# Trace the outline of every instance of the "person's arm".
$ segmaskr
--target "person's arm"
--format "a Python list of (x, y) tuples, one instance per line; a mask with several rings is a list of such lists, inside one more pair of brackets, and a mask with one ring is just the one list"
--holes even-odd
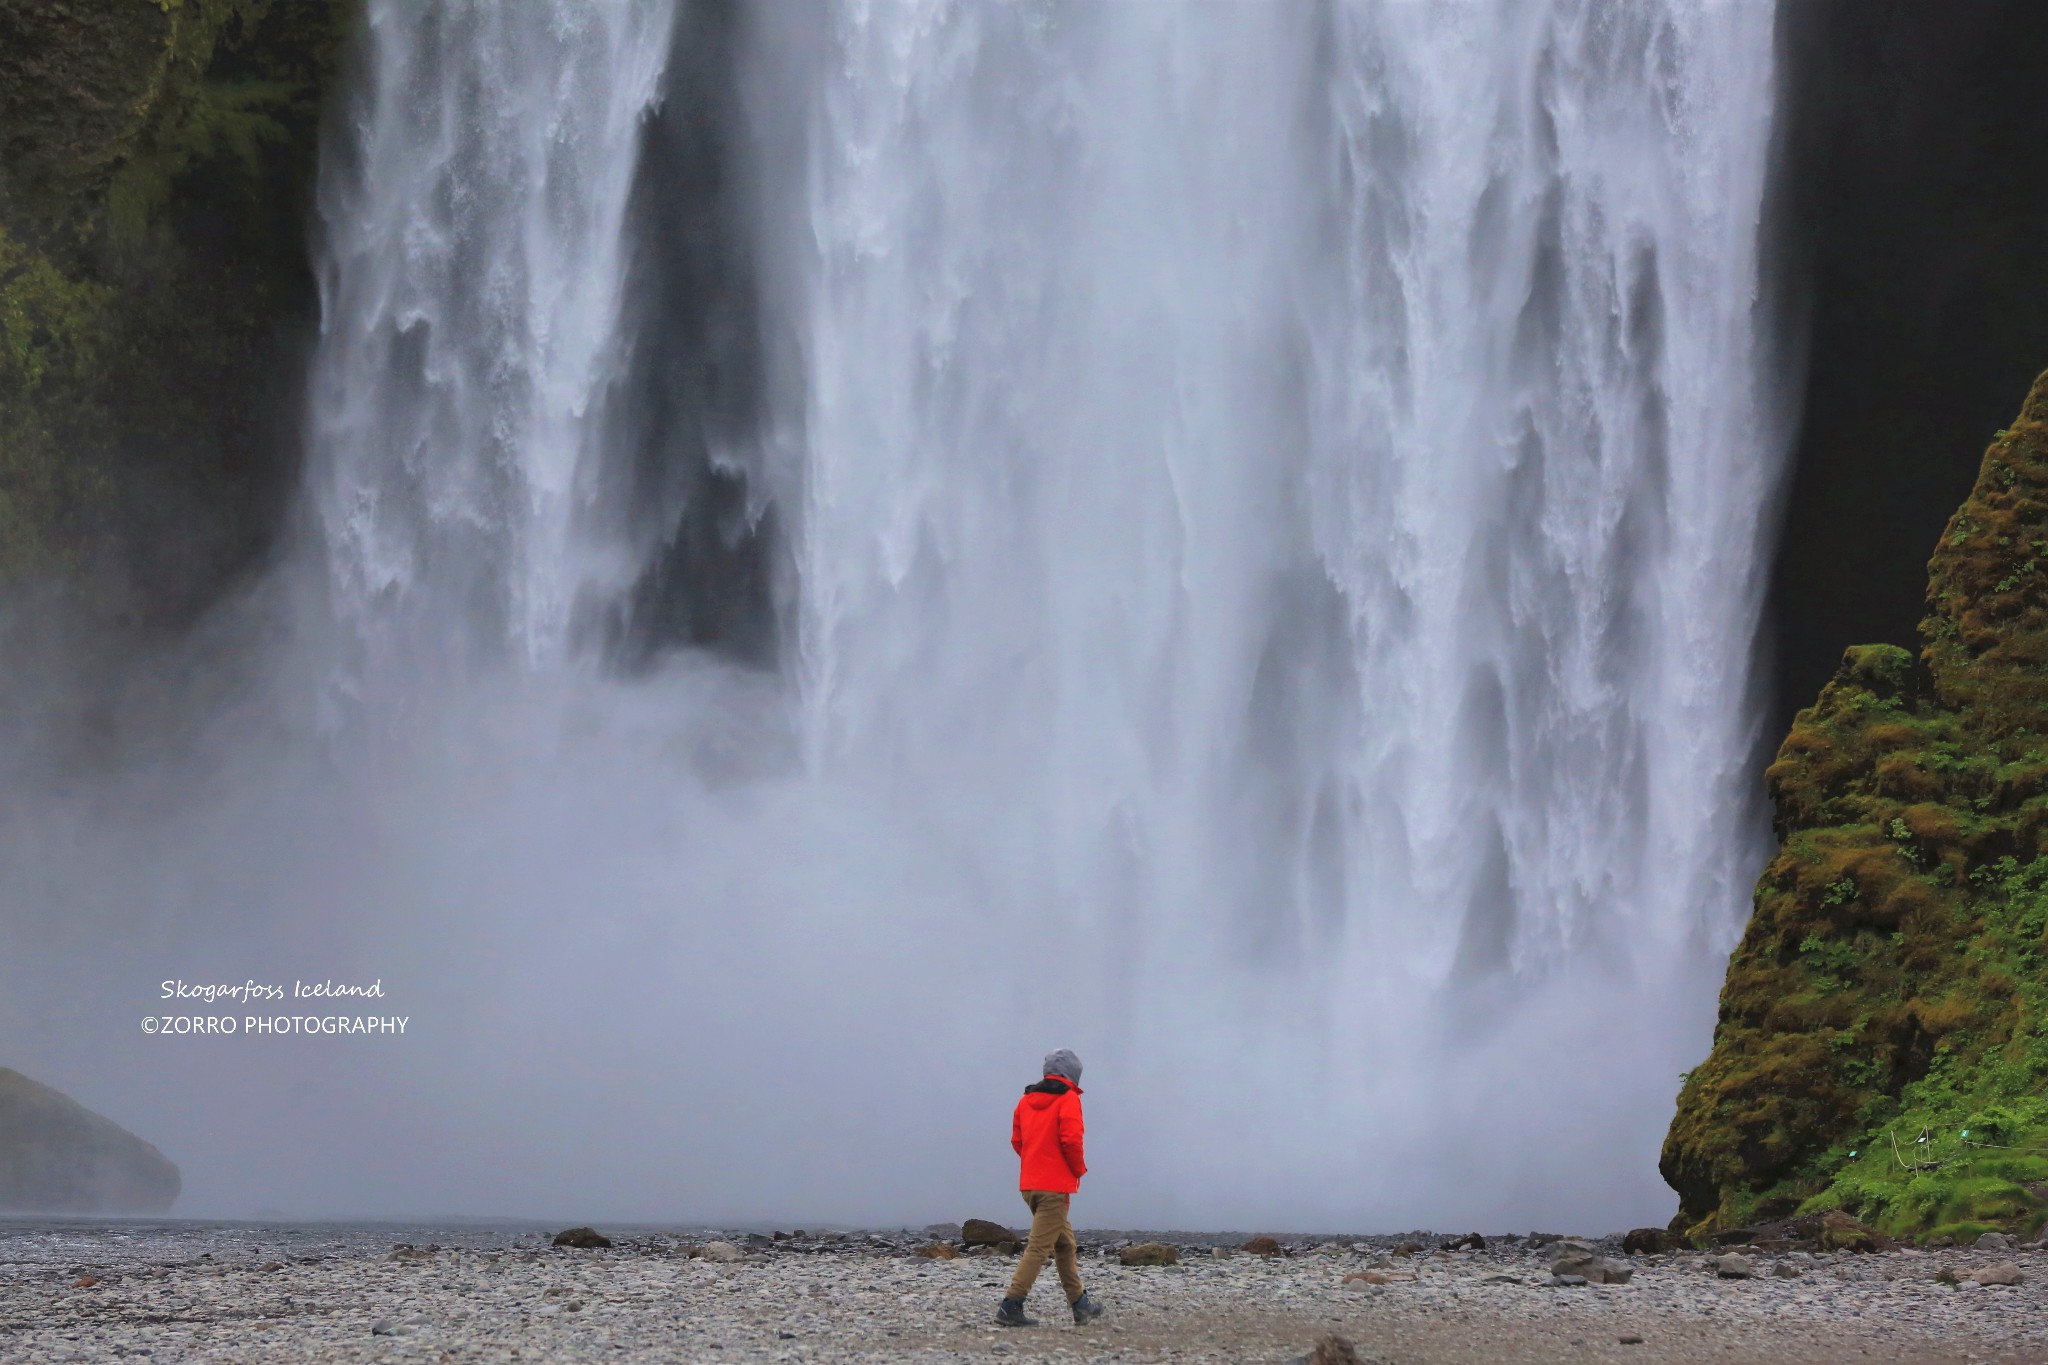
[(1084, 1122), (1082, 1108), (1077, 1097), (1069, 1097), (1069, 1102), (1061, 1105), (1058, 1123), (1058, 1139), (1062, 1154), (1070, 1170), (1077, 1179), (1085, 1175), (1087, 1170), (1084, 1154)]
[(1021, 1128), (1021, 1105), (1013, 1111), (1013, 1121), (1012, 1142), (1013, 1148), (1017, 1154), (1021, 1156), (1023, 1151), (1023, 1144)]

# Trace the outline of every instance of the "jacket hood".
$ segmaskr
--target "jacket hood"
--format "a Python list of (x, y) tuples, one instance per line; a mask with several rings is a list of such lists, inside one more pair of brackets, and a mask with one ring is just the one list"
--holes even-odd
[(1058, 1076), (1048, 1075), (1041, 1081), (1024, 1089), (1024, 1102), (1039, 1110), (1046, 1108), (1068, 1093), (1082, 1094), (1080, 1087)]

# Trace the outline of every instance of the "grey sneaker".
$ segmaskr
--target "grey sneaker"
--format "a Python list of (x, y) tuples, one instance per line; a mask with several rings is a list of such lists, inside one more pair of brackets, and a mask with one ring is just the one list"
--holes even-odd
[(1005, 1297), (1001, 1302), (996, 1317), (997, 1324), (1002, 1326), (1029, 1327), (1038, 1325), (1037, 1320), (1027, 1317), (1024, 1312), (1024, 1300)]
[(1074, 1320), (1076, 1326), (1085, 1325), (1103, 1316), (1105, 1309), (1095, 1300), (1085, 1290), (1082, 1295), (1070, 1302)]

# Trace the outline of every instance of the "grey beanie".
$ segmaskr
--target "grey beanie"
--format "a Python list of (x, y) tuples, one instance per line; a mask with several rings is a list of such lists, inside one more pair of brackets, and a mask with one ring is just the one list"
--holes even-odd
[(1075, 1053), (1068, 1049), (1061, 1049), (1045, 1055), (1042, 1074), (1061, 1076), (1078, 1086), (1082, 1073), (1082, 1063)]

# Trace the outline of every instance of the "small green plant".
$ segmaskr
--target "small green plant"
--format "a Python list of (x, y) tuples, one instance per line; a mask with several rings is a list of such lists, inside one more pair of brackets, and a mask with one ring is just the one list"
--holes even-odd
[(1864, 957), (1853, 942), (1828, 938), (1810, 934), (1799, 943), (1798, 952), (1816, 979), (1816, 984), (1824, 993), (1840, 989), (1846, 982), (1859, 976)]

